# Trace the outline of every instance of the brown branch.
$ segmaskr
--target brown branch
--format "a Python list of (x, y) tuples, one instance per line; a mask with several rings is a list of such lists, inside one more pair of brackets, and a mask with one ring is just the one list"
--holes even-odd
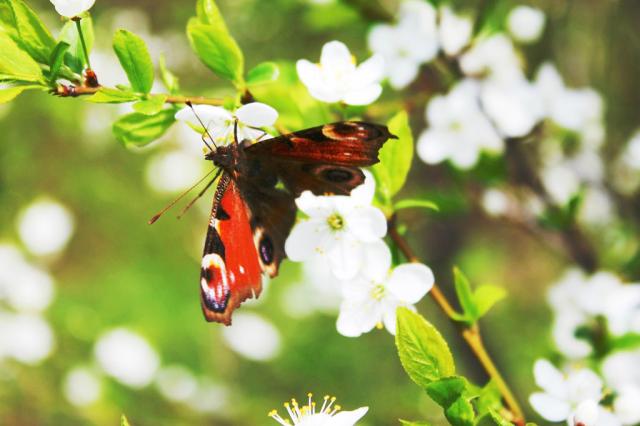
[[(172, 104), (186, 104), (188, 100), (192, 104), (220, 106), (224, 104), (224, 100), (216, 98), (209, 98), (198, 96), (191, 97), (187, 96), (172, 95), (167, 97), (165, 102)], [(100, 87), (73, 86), (59, 85), (55, 91), (55, 95), (62, 97), (75, 97), (92, 95), (99, 91)]]
[[(478, 326), (467, 326), (460, 322), (455, 320), (455, 316), (456, 312), (438, 286), (435, 282), (429, 294), (439, 307), (460, 331), (463, 338), (470, 348), (490, 378), (494, 380), (499, 389), (508, 409), (513, 417), (510, 421), (519, 426), (525, 424), (523, 412), (520, 406), (512, 392), (500, 373), (486, 349), (482, 340)], [(388, 226), (390, 238), (409, 262), (418, 263), (419, 260), (405, 239), (399, 233), (396, 224), (395, 214), (389, 221)]]

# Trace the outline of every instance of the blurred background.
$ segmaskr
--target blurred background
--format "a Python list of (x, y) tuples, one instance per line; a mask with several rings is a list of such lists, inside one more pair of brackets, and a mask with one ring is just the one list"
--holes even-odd
[[(402, 371), (391, 336), (382, 329), (352, 340), (335, 332), (338, 300), (314, 266), (284, 262), (279, 277), (269, 282), (259, 300), (246, 303), (234, 315), (233, 328), (204, 322), (198, 297), (199, 263), (211, 200), (206, 197), (180, 221), (170, 213), (151, 227), (146, 221), (211, 167), (202, 158), (200, 136), (179, 123), (162, 139), (142, 149), (124, 149), (111, 134), (111, 124), (128, 107), (93, 104), (28, 92), (10, 104), (0, 107), (0, 425), (116, 425), (124, 412), (133, 425), (201, 425), (276, 424), (265, 415), (292, 397), (303, 400), (307, 392), (336, 395), (344, 409), (371, 406), (363, 425), (397, 424), (397, 419), (425, 419), (442, 425), (441, 412)], [(445, 292), (451, 295), (452, 267), (458, 264), (475, 284), (490, 283), (506, 287), (509, 295), (482, 323), (486, 344), (532, 419), (536, 419), (525, 399), (534, 388), (531, 370), (535, 358), (554, 355), (550, 331), (552, 316), (546, 302), (546, 290), (573, 263), (565, 251), (548, 242), (547, 232), (492, 218), (478, 201), (485, 187), (502, 179), (504, 164), (494, 158), (466, 173), (447, 165), (427, 166), (416, 159), (405, 194), (423, 194), (441, 203), (441, 213), (403, 212), (400, 219), (409, 225), (407, 237), (432, 270)], [(479, 9), (495, 2), (508, 9), (518, 4), (532, 4), (546, 13), (546, 25), (541, 41), (521, 48), (529, 77), (546, 61), (554, 61), (568, 87), (594, 87), (603, 98), (606, 139), (598, 155), (611, 172), (639, 123), (640, 91), (636, 85), (640, 69), (640, 3), (631, 0), (515, 1), (477, 2)], [(366, 34), (373, 23), (395, 13), (396, 1), (218, 0), (228, 26), (246, 55), (247, 69), (266, 60), (290, 64), (303, 57), (316, 62), (323, 44), (333, 39), (345, 42), (360, 62), (369, 56)], [(145, 38), (155, 61), (163, 51), (169, 68), (179, 75), (183, 93), (218, 97), (234, 93), (230, 86), (209, 73), (190, 50), (183, 28), (194, 13), (194, 2), (160, 0), (98, 1), (92, 10), (97, 36), (91, 63), (105, 86), (127, 82), (111, 49), (112, 33), (119, 28), (126, 28)], [(602, 268), (623, 272), (630, 281), (639, 279), (637, 228), (638, 198), (634, 188), (619, 200), (620, 212), (599, 223), (584, 221), (585, 235), (595, 248)], [(447, 336), (461, 371), (481, 384), (487, 377), (435, 305), (427, 297), (417, 308)], [(412, 93), (412, 86), (400, 93), (385, 89), (379, 112), (370, 118), (384, 123)], [(55, 34), (62, 24), (48, 0), (29, 1)], [(425, 127), (424, 97), (410, 111), (415, 136)], [(323, 117), (311, 117), (304, 125), (320, 124)]]

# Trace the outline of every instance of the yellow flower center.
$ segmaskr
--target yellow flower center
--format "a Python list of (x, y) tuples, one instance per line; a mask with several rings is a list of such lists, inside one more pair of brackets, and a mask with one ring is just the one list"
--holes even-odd
[(376, 300), (378, 301), (382, 300), (385, 294), (385, 289), (384, 285), (380, 284), (376, 284), (378, 285), (375, 285), (371, 292), (371, 296)]
[(332, 215), (328, 217), (327, 222), (330, 228), (335, 231), (342, 230), (344, 227), (344, 221), (341, 215), (337, 213), (333, 213)]

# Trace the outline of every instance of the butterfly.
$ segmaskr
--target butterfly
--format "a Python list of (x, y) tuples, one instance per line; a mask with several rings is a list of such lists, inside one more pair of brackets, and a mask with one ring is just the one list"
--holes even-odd
[(306, 189), (317, 195), (347, 195), (356, 187), (364, 182), (365, 176), (360, 168), (378, 163), (378, 151), (388, 139), (396, 137), (390, 133), (386, 126), (356, 121), (345, 121), (320, 126), (253, 143), (247, 140), (233, 143), (213, 148), (205, 142), (210, 149), (205, 156), (219, 171), (205, 190), (217, 179), (201, 263), (200, 290), (202, 311), (207, 321), (230, 325), (232, 313), (246, 298), (259, 297), (262, 287), (262, 273), (275, 277), (281, 262), (286, 256), (284, 246), (296, 218), (295, 199)]

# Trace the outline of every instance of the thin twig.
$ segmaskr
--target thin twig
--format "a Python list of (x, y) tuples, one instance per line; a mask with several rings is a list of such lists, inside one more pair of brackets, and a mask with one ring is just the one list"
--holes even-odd
[[(493, 379), (499, 389), (506, 404), (513, 417), (512, 422), (517, 425), (525, 425), (523, 412), (518, 402), (487, 351), (481, 338), (480, 332), (478, 326), (466, 326), (455, 319), (456, 312), (440, 289), (438, 285), (434, 283), (433, 287), (429, 294), (436, 303), (451, 321), (460, 329), (462, 337), (467, 343), (482, 366), (491, 379)], [(414, 263), (419, 262), (419, 260), (405, 239), (399, 233), (397, 229), (395, 215), (389, 222), (389, 235), (395, 244), (407, 260)]]
[[(190, 96), (180, 96), (176, 95), (174, 96), (168, 96), (165, 102), (172, 104), (186, 104), (189, 100), (192, 104), (209, 105), (219, 106), (224, 104), (224, 100), (217, 98), (208, 98), (200, 96), (188, 97)], [(72, 86), (59, 85), (56, 89), (55, 94), (61, 97), (74, 97), (92, 95), (99, 91), (100, 87)], [(153, 94), (148, 96), (154, 96)]]

